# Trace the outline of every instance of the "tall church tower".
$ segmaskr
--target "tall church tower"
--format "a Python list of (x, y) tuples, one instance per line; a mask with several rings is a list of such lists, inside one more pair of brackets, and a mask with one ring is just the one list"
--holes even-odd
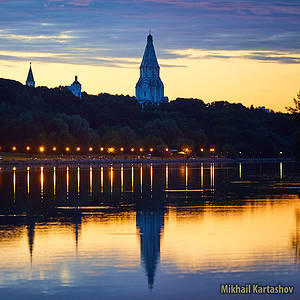
[(32, 70), (31, 65), (31, 61), (30, 63), (30, 67), (27, 78), (26, 82), (26, 86), (35, 87), (35, 83)]
[(139, 103), (143, 105), (148, 103), (155, 104), (159, 104), (168, 102), (168, 98), (164, 96), (164, 86), (160, 78), (160, 68), (156, 56), (153, 44), (153, 38), (150, 33), (147, 38), (147, 43), (141, 65), (140, 66), (140, 77), (136, 85), (136, 98), (139, 102)]

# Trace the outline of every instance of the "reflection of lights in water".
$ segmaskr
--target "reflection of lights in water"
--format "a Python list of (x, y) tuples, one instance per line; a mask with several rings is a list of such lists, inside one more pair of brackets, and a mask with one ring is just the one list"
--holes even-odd
[(140, 170), (140, 188), (142, 194), (143, 188), (143, 167), (141, 163)]
[(150, 183), (151, 193), (153, 189), (153, 166), (151, 163), (150, 170)]
[(187, 191), (188, 188), (188, 167), (186, 163), (185, 168), (185, 187)]
[(40, 188), (41, 198), (43, 201), (44, 191), (44, 167), (41, 167), (40, 170)]
[(56, 167), (53, 167), (53, 189), (54, 199), (56, 196)]
[(27, 181), (26, 179), (27, 185), (27, 193), (29, 196), (30, 192), (30, 167), (27, 167)]
[(123, 163), (121, 166), (121, 193), (123, 193), (124, 187), (124, 172)]
[(53, 167), (53, 190), (54, 200), (56, 196), (56, 167)]
[(169, 182), (169, 178), (168, 174), (169, 176), (168, 172), (169, 174), (168, 169), (168, 164), (166, 164), (165, 172), (166, 184), (165, 182), (166, 186), (166, 189), (168, 189)]
[(113, 192), (113, 168), (111, 165), (110, 172), (110, 191), (112, 195)]
[(92, 196), (93, 184), (93, 170), (92, 166), (90, 166), (89, 173), (89, 181), (90, 185), (89, 190), (90, 196)]
[(66, 186), (67, 192), (66, 190), (67, 196), (67, 201), (69, 198), (69, 167), (67, 167), (66, 170)]
[(239, 179), (242, 179), (242, 165), (243, 164), (239, 163)]
[(13, 200), (15, 203), (16, 197), (16, 167), (13, 167)]
[(131, 179), (132, 193), (134, 190), (134, 167), (132, 164), (131, 173)]
[(202, 162), (201, 164), (201, 187), (203, 190), (204, 182), (204, 167)]
[(78, 165), (77, 172), (77, 193), (79, 197), (80, 194), (80, 168)]
[(211, 163), (210, 166), (210, 183), (212, 187), (214, 187), (215, 173), (215, 167), (214, 163)]
[(104, 178), (103, 171), (103, 167), (101, 167), (101, 173), (100, 177), (101, 175), (100, 181), (101, 179), (101, 193), (103, 193), (103, 176)]
[(284, 179), (283, 178), (283, 164), (281, 161), (279, 166), (280, 172), (280, 180)]

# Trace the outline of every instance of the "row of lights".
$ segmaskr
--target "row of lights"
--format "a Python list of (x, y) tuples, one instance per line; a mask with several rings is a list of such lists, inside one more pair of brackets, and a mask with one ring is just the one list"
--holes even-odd
[[(113, 147), (109, 147), (107, 150), (108, 153), (113, 153), (117, 150)], [(38, 151), (42, 153), (45, 152), (45, 148), (44, 146), (40, 146)], [(13, 146), (11, 150), (15, 152), (17, 150), (17, 146)], [(189, 148), (185, 148), (184, 151), (184, 152), (189, 153), (191, 150)], [(80, 147), (76, 147), (76, 151), (78, 152), (82, 151)], [(66, 152), (70, 152), (70, 147), (66, 147), (65, 150)], [(26, 148), (27, 151), (30, 151), (32, 147), (28, 146)], [(140, 147), (139, 150), (140, 152), (144, 152), (144, 148)], [(211, 152), (215, 152), (215, 150), (214, 148), (210, 148), (209, 151)], [(93, 152), (93, 147), (89, 147), (89, 152)], [(124, 152), (125, 149), (122, 146), (119, 151)], [(155, 148), (151, 148), (150, 147), (149, 152), (153, 152)], [(57, 151), (57, 148), (53, 146), (52, 151)], [(101, 147), (99, 151), (104, 152), (104, 147)], [(131, 148), (130, 151), (133, 152), (135, 151), (135, 148)], [(165, 148), (165, 152), (169, 152), (169, 148)], [(201, 148), (201, 152), (204, 152), (204, 150), (205, 149)]]

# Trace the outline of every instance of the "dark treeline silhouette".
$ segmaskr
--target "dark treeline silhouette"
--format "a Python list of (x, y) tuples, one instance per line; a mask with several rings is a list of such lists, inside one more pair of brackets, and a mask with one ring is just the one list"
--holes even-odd
[(134, 97), (119, 95), (100, 94), (96, 96), (83, 93), (82, 99), (77, 98), (65, 87), (50, 89), (43, 87), (32, 88), (24, 86), (18, 82), (10, 80), (0, 79), (0, 143), (4, 150), (13, 145), (24, 148), (27, 144), (35, 148), (41, 145), (63, 147), (67, 146), (122, 147), (147, 146), (166, 147), (180, 149), (187, 146), (192, 147), (194, 153), (201, 153), (200, 149), (214, 147), (218, 153), (231, 157), (239, 155), (250, 157), (265, 156), (278, 156), (281, 151), (284, 156), (297, 156), (299, 144), (299, 111), (292, 114), (269, 112), (259, 109), (247, 108), (241, 104), (233, 104), (226, 101), (221, 101), (205, 104), (202, 100), (178, 98), (170, 103), (157, 106), (148, 106), (142, 109)]

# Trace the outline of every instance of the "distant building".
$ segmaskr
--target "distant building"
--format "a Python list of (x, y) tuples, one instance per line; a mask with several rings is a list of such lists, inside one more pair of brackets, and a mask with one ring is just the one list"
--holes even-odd
[(75, 96), (80, 98), (80, 99), (82, 98), (81, 89), (81, 85), (78, 81), (78, 77), (76, 76), (75, 75), (75, 80), (72, 84), (71, 86), (67, 86), (67, 87)]
[(35, 87), (35, 83), (33, 74), (31, 66), (31, 62), (30, 61), (30, 66), (26, 82), (26, 86)]
[(148, 103), (155, 104), (168, 103), (168, 98), (164, 96), (164, 87), (163, 83), (160, 78), (160, 68), (156, 56), (153, 44), (153, 38), (150, 33), (147, 38), (147, 43), (141, 65), (140, 66), (140, 77), (136, 85), (136, 99), (143, 105)]

